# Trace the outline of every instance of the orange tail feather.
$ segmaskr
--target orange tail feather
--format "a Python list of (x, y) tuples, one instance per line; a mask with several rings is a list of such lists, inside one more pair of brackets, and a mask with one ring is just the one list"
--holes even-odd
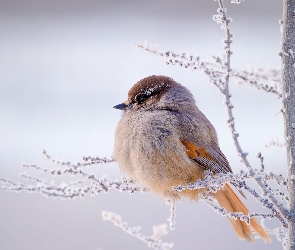
[[(245, 239), (249, 242), (254, 242), (253, 231), (257, 233), (265, 242), (271, 242), (271, 240), (261, 225), (257, 222), (255, 218), (250, 218), (250, 223), (249, 225), (244, 221), (239, 220), (241, 219), (234, 220), (236, 219), (229, 218), (230, 221), (233, 227), (238, 236), (241, 240), (245, 240)], [(249, 211), (239, 198), (230, 187), (227, 183), (223, 189), (216, 192), (215, 197), (221, 207), (225, 208), (229, 212), (233, 213), (234, 212), (241, 212), (246, 215), (250, 212)]]

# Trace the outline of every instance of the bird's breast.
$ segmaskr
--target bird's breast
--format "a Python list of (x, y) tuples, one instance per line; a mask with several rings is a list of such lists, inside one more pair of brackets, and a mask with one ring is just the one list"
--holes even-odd
[(118, 123), (115, 134), (114, 156), (118, 163), (121, 170), (127, 175), (143, 186), (148, 188), (155, 192), (165, 196), (176, 196), (177, 194), (172, 191), (172, 186), (182, 185), (194, 181), (203, 175), (203, 170), (198, 167), (188, 156), (185, 148), (181, 141), (181, 133), (179, 119), (169, 111), (165, 110), (157, 110), (152, 112), (142, 112), (138, 111), (134, 112), (127, 111)]

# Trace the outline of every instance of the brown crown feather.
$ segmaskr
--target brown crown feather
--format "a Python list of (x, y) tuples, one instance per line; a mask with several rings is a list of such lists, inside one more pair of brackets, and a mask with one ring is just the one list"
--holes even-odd
[(133, 103), (137, 102), (137, 98), (139, 95), (154, 96), (160, 97), (163, 94), (170, 88), (174, 86), (178, 85), (172, 78), (164, 76), (159, 76), (154, 75), (144, 78), (139, 81), (129, 90), (128, 95), (128, 102)]

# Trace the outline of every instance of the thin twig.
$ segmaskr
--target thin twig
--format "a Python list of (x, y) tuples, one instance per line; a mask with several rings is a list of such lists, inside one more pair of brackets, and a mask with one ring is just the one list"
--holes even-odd
[(137, 238), (147, 244), (147, 246), (152, 248), (156, 250), (168, 250), (172, 248), (173, 247), (173, 243), (163, 242), (160, 238), (168, 233), (167, 229), (167, 225), (165, 224), (153, 227), (153, 235), (149, 236), (145, 236), (140, 233), (140, 227), (128, 227), (128, 226), (126, 222), (122, 222), (122, 217), (112, 212), (104, 211), (103, 210), (102, 215), (104, 220), (107, 220), (112, 222), (116, 226), (120, 228), (127, 233)]

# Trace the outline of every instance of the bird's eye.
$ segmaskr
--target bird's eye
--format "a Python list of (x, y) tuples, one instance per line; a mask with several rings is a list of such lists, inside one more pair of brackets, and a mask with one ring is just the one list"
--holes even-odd
[(135, 99), (138, 104), (140, 104), (144, 102), (145, 101), (147, 101), (145, 100), (149, 97), (148, 96), (143, 94), (138, 94), (140, 95), (137, 95)]

